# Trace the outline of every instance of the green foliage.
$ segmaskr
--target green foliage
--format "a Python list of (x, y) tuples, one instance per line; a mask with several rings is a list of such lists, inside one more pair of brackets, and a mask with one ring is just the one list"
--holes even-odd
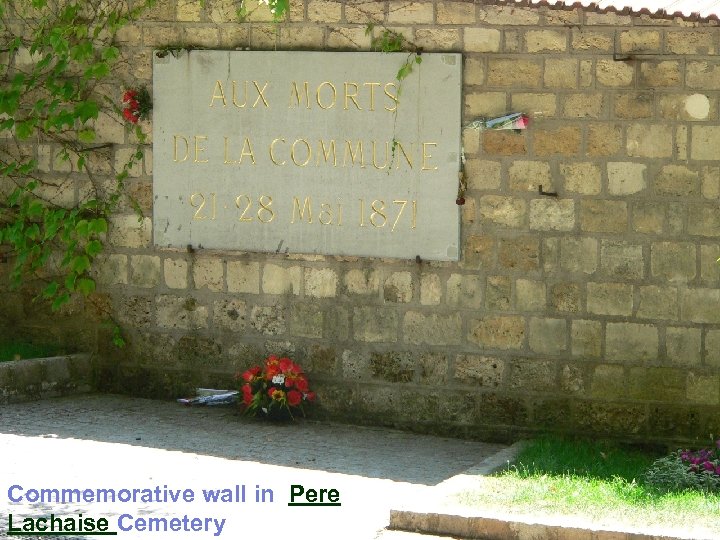
[[(91, 157), (108, 145), (93, 145), (96, 138), (95, 123), (104, 107), (117, 114), (118, 107), (99, 91), (101, 83), (110, 76), (120, 50), (112, 43), (116, 32), (152, 4), (154, 0), (133, 3), (96, 0), (0, 0), (0, 38), (7, 61), (0, 66), (0, 136), (5, 142), (0, 148), (0, 213), (0, 244), (10, 247), (13, 260), (10, 282), (15, 288), (32, 278), (41, 278), (45, 283), (37, 296), (49, 302), (53, 310), (60, 309), (75, 293), (86, 297), (95, 291), (96, 285), (91, 273), (93, 261), (102, 252), (110, 215), (124, 194), (124, 182), (129, 170), (142, 156), (141, 146), (117, 174), (114, 187), (102, 189), (90, 165)], [(75, 198), (75, 187), (68, 188), (72, 201), (66, 196), (58, 197), (57, 178), (51, 179), (38, 170), (36, 161), (25, 142), (55, 149), (58, 162), (65, 161), (70, 181), (85, 177), (92, 187), (87, 196)], [(135, 135), (141, 145), (146, 140), (138, 126)]]
[[(371, 45), (376, 51), (387, 52), (400, 52), (407, 51), (410, 46), (402, 35), (384, 27), (378, 36), (372, 36), (375, 29), (375, 25), (370, 23), (366, 26), (365, 35), (372, 35), (371, 41)], [(410, 75), (413, 71), (414, 66), (421, 63), (422, 59), (419, 52), (411, 52), (408, 56), (403, 64), (399, 69), (396, 75), (396, 79), (401, 82)]]

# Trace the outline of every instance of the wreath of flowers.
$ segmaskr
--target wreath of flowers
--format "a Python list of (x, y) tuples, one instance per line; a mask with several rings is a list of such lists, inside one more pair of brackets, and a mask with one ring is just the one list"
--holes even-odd
[(290, 359), (285, 357), (269, 356), (264, 362), (263, 367), (254, 366), (235, 377), (242, 379), (242, 405), (245, 414), (252, 416), (266, 416), (272, 418), (288, 418), (293, 419), (298, 412), (304, 415), (303, 403), (308, 402), (314, 402), (316, 398), (315, 392), (310, 390), (307, 379), (301, 367)]

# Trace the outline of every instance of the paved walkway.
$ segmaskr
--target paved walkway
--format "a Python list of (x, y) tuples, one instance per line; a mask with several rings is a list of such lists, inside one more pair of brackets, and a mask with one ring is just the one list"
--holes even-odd
[[(109, 526), (121, 539), (292, 538), (300, 540), (391, 538), (392, 533), (382, 531), (387, 524), (391, 507), (428, 498), (437, 484), (484, 460), (504, 446), (410, 434), (393, 430), (304, 421), (289, 425), (273, 425), (239, 417), (232, 408), (191, 408), (172, 403), (113, 396), (86, 396), (0, 406), (0, 537), (7, 533), (9, 513), (13, 515), (13, 527), (22, 526), (23, 518), (47, 516), (108, 518)], [(341, 506), (288, 506), (293, 484), (296, 490), (336, 489)], [(85, 500), (57, 500), (64, 490), (76, 490)], [(205, 502), (211, 489), (218, 495), (218, 502)], [(108, 492), (115, 492), (115, 502), (107, 500)], [(307, 502), (303, 495), (294, 502)], [(60, 538), (80, 538), (71, 534)]]

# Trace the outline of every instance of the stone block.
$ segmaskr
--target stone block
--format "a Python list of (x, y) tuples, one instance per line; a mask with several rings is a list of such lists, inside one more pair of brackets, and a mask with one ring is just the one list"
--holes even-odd
[(575, 225), (575, 202), (571, 199), (556, 199), (544, 198), (530, 200), (530, 229), (535, 230), (542, 230), (569, 231), (574, 229)]
[(640, 318), (670, 320), (677, 320), (679, 313), (678, 291), (674, 288), (649, 285), (639, 287), (639, 302), (637, 316)]
[(696, 403), (706, 405), (718, 405), (720, 402), (720, 377), (717, 375), (706, 375), (691, 372), (687, 374), (687, 400), (692, 403)]
[(524, 132), (518, 134), (505, 130), (488, 130), (481, 133), (483, 151), (490, 155), (505, 155), (526, 154), (527, 150), (526, 135)]
[(720, 304), (720, 289), (712, 288), (689, 288), (681, 291), (681, 320), (692, 323), (707, 323), (716, 324), (720, 323), (720, 309), (717, 308)]
[(465, 115), (471, 117), (491, 117), (501, 115), (507, 108), (507, 95), (503, 92), (468, 92), (465, 96)]
[(591, 320), (573, 320), (571, 324), (571, 352), (573, 356), (582, 359), (595, 359), (600, 357), (602, 349), (603, 338), (602, 333), (602, 322)]
[(533, 135), (533, 148), (535, 156), (547, 156), (560, 155), (567, 156), (578, 155), (582, 140), (582, 134), (580, 128), (575, 126), (564, 126), (553, 129), (535, 129)]
[(700, 245), (700, 278), (705, 283), (717, 284), (720, 279), (720, 263), (718, 262), (720, 259), (720, 246), (716, 245)]
[(696, 30), (698, 31), (665, 31), (665, 45), (667, 50), (671, 53), (685, 55), (712, 55), (716, 53), (715, 34), (709, 28), (708, 31)]
[(227, 330), (234, 332), (240, 332), (245, 329), (247, 324), (246, 305), (244, 301), (235, 299), (222, 299), (213, 301), (213, 325), (215, 329)]
[[(399, 24), (404, 25), (413, 24), (429, 24), (433, 22), (434, 14), (434, 3), (424, 2), (401, 1), (392, 3), (388, 10), (388, 22), (391, 24)], [(340, 4), (328, 0), (327, 3), (337, 5), (338, 13), (341, 7)]]
[(437, 3), (436, 23), (443, 25), (472, 25), (475, 21), (475, 8), (474, 4), (469, 4), (465, 2), (457, 1), (446, 1)]
[(373, 352), (370, 357), (370, 372), (374, 378), (393, 383), (407, 383), (413, 380), (416, 369), (416, 363), (414, 357), (408, 354), (395, 352), (385, 353), (381, 353)]
[(658, 357), (658, 332), (656, 326), (633, 323), (609, 323), (606, 328), (606, 340), (605, 355), (607, 360), (625, 362), (630, 364), (655, 361)]
[(633, 307), (633, 288), (631, 284), (617, 283), (587, 283), (587, 309), (589, 313), (601, 315), (622, 316), (631, 316)]
[(702, 167), (702, 194), (705, 199), (716, 199), (720, 198), (720, 167), (714, 166)]
[(684, 370), (664, 367), (634, 367), (629, 369), (627, 398), (632, 399), (658, 401), (660, 396), (663, 401), (676, 402), (682, 402), (685, 396), (685, 381), (686, 375)]
[(666, 352), (668, 360), (673, 364), (679, 366), (700, 365), (701, 361), (701, 330), (697, 328), (673, 327), (666, 328)]
[(633, 85), (634, 75), (633, 63), (618, 62), (611, 59), (599, 59), (596, 64), (596, 80), (601, 86), (610, 87), (626, 87)]
[(353, 313), (353, 319), (354, 339), (358, 341), (375, 343), (380, 342), (396, 342), (399, 324), (398, 319), (398, 314), (395, 309), (381, 308), (372, 306), (354, 308)]
[(663, 231), (665, 219), (665, 208), (664, 204), (660, 203), (644, 201), (634, 201), (632, 205), (633, 228), (636, 232), (645, 233), (658, 234)]
[(194, 330), (208, 327), (208, 306), (200, 305), (193, 297), (181, 297), (166, 295), (159, 295), (156, 299), (156, 313), (158, 326), (165, 328), (188, 330)]
[(626, 201), (614, 200), (582, 200), (580, 203), (580, 221), (582, 230), (588, 232), (596, 232), (621, 233), (626, 231), (628, 223), (628, 210)]
[(396, 303), (406, 303), (412, 301), (413, 298), (414, 286), (411, 272), (394, 272), (384, 281), (383, 292), (383, 297), (385, 302)]
[(586, 152), (588, 156), (610, 156), (618, 154), (620, 150), (623, 137), (623, 131), (621, 126), (617, 124), (598, 123), (596, 124), (589, 124), (587, 130), (587, 137)]
[(289, 324), (290, 332), (293, 336), (297, 336), (309, 338), (323, 338), (324, 310), (317, 309), (317, 305), (310, 303), (292, 303), (290, 310), (290, 317)]
[(200, 289), (206, 288), (211, 291), (217, 292), (223, 290), (224, 286), (224, 263), (222, 259), (211, 257), (198, 257), (192, 265), (195, 288)]
[(490, 236), (468, 236), (463, 254), (464, 258), (461, 261), (461, 266), (465, 268), (471, 268), (476, 269), (481, 268), (486, 269), (493, 268), (495, 259), (494, 253), (495, 251), (495, 239)]
[(108, 286), (113, 285), (123, 285), (128, 283), (128, 259), (126, 255), (122, 254), (110, 254), (108, 255), (102, 255), (98, 256), (94, 263), (93, 273), (99, 284)]
[(674, 60), (670, 61), (643, 61), (640, 65), (640, 80), (639, 84), (647, 88), (676, 87), (682, 85), (682, 76), (680, 62)]
[(349, 294), (366, 295), (377, 295), (379, 290), (380, 278), (380, 272), (375, 269), (351, 269), (344, 276), (343, 281), (345, 288)]
[(720, 63), (716, 62), (700, 61), (689, 61), (686, 65), (686, 86), (689, 88), (696, 88), (703, 91), (720, 90)]
[(511, 361), (509, 364), (509, 373), (508, 380), (510, 388), (533, 392), (546, 392), (554, 390), (557, 386), (557, 363), (550, 361), (540, 361), (532, 359), (519, 358)]
[(537, 88), (541, 86), (542, 74), (542, 65), (540, 61), (523, 59), (517, 59), (495, 58), (488, 58), (488, 74), (487, 81), (489, 86), (506, 87)]
[(700, 194), (700, 188), (699, 173), (683, 165), (678, 165), (672, 164), (663, 166), (655, 177), (653, 184), (654, 191), (657, 195), (682, 197), (689, 196), (696, 196)]
[(435, 314), (437, 313), (429, 314), (413, 311), (408, 311), (403, 318), (403, 334), (405, 342), (416, 345), (456, 345), (461, 343), (462, 339), (462, 317), (457, 313), (447, 315)]
[(699, 205), (693, 204), (688, 206), (688, 219), (687, 232), (691, 235), (706, 237), (711, 237), (715, 238), (720, 236), (720, 214), (716, 205), (705, 204)]
[(496, 161), (480, 160), (472, 159), (466, 163), (467, 184), (469, 190), (496, 190), (500, 188), (501, 184), (501, 163)]
[(499, 30), (487, 28), (466, 27), (463, 29), (465, 50), (469, 52), (488, 53), (500, 51), (501, 34)]
[(519, 350), (523, 347), (525, 336), (525, 322), (523, 318), (519, 316), (488, 316), (470, 321), (470, 327), (468, 337), (468, 341), (486, 349)]
[(260, 290), (260, 264), (255, 262), (233, 261), (227, 261), (227, 286), (228, 292), (235, 293), (240, 293), (259, 294)]
[(633, 124), (627, 128), (627, 138), (626, 149), (629, 157), (667, 158), (672, 156), (673, 139), (671, 127), (667, 125), (655, 124)]
[(605, 103), (605, 94), (601, 93), (576, 93), (564, 96), (563, 105), (563, 116), (570, 118), (599, 118), (604, 115)]
[(578, 51), (607, 52), (613, 51), (614, 40), (614, 36), (612, 32), (590, 30), (585, 27), (573, 28), (571, 42), (572, 49)]
[(549, 163), (540, 161), (513, 161), (508, 169), (509, 186), (511, 190), (537, 192), (539, 185), (543, 185), (545, 190), (550, 191), (554, 190), (552, 176)]
[(560, 251), (560, 239), (557, 237), (551, 237), (547, 238), (542, 238), (541, 253), (542, 267), (544, 271), (549, 274), (556, 272), (558, 270)]
[(491, 388), (498, 388), (502, 383), (505, 370), (505, 362), (500, 359), (486, 356), (470, 355), (458, 355), (455, 361), (454, 380), (461, 384)]
[(570, 237), (560, 239), (560, 266), (565, 271), (573, 273), (593, 274), (597, 268), (597, 240), (589, 237)]
[(516, 309), (520, 311), (543, 311), (546, 307), (546, 287), (544, 282), (525, 279), (517, 279), (515, 284), (516, 302)]
[(653, 116), (654, 106), (654, 95), (650, 92), (629, 92), (616, 94), (614, 98), (614, 113), (616, 117), (626, 119), (649, 118)]
[(560, 283), (552, 285), (550, 295), (550, 303), (554, 310), (559, 312), (574, 313), (580, 312), (582, 307), (581, 288), (580, 284), (570, 283)]
[(336, 296), (337, 292), (338, 277), (336, 272), (332, 269), (328, 268), (306, 268), (304, 275), (304, 290), (306, 296), (317, 298), (331, 298)]
[(498, 242), (498, 265), (503, 268), (527, 272), (539, 269), (539, 242), (536, 237), (518, 236), (509, 238), (501, 238)]
[(554, 355), (559, 354), (567, 350), (567, 323), (564, 319), (538, 318), (533, 317), (529, 319), (528, 332), (528, 341), (530, 350), (537, 353)]
[(494, 195), (487, 195), (480, 198), (480, 214), (481, 222), (488, 225), (495, 225), (513, 228), (520, 228), (525, 226), (526, 220), (527, 209), (525, 200), (516, 198)]
[(627, 380), (624, 367), (620, 365), (611, 365), (606, 364), (596, 366), (592, 374), (591, 391), (591, 397), (606, 400), (615, 400), (625, 398), (627, 391)]
[(147, 288), (151, 288), (155, 287), (160, 283), (161, 269), (160, 257), (149, 255), (132, 255), (130, 258), (130, 267), (131, 273), (130, 280), (130, 284), (140, 287)]
[(460, 30), (456, 29), (426, 28), (418, 28), (415, 32), (415, 44), (428, 50), (432, 50), (437, 52), (442, 51), (454, 51), (459, 49), (461, 41)]
[(478, 14), (478, 21), (489, 25), (504, 26), (537, 25), (540, 20), (539, 13), (537, 9), (529, 7), (514, 7), (510, 8), (507, 6), (481, 5)]
[[(263, 267), (262, 284), (262, 289), (265, 294), (287, 294), (300, 295), (300, 284), (302, 280), (302, 269), (298, 266), (293, 266), (287, 267), (274, 264), (267, 264)], [(322, 288), (322, 275), (314, 277), (313, 286)]]
[(546, 30), (530, 30), (525, 33), (525, 41), (527, 53), (556, 52), (562, 52), (567, 50), (568, 35), (567, 32), (560, 30)]
[(608, 190), (609, 194), (614, 195), (628, 195), (637, 193), (643, 191), (646, 187), (646, 165), (632, 162), (607, 162)]
[(509, 309), (511, 305), (511, 279), (507, 276), (487, 276), (487, 282), (485, 299), (486, 309), (491, 310), (504, 311)]
[(555, 116), (557, 108), (557, 98), (555, 94), (549, 93), (531, 93), (513, 92), (510, 97), (511, 99), (511, 108), (514, 110), (526, 110), (543, 117), (551, 117)]
[(572, 162), (560, 164), (560, 173), (563, 177), (565, 190), (583, 195), (596, 195), (600, 193), (601, 189), (601, 172), (598, 165), (590, 162)]
[[(342, 14), (342, 6), (338, 3), (328, 0), (308, 0), (307, 5), (307, 17), (309, 21), (320, 23), (331, 23), (340, 21)], [(408, 20), (412, 20), (418, 7), (424, 5), (417, 3), (406, 3), (408, 12), (401, 17), (395, 18), (389, 22), (404, 24)]]
[(263, 335), (270, 336), (284, 335), (286, 331), (286, 324), (284, 311), (281, 305), (268, 306), (256, 305), (252, 307), (250, 314), (250, 326)]
[(119, 247), (134, 248), (142, 248), (150, 245), (152, 234), (152, 223), (150, 217), (145, 217), (139, 220), (138, 215), (115, 215), (110, 217), (109, 237), (109, 241), (111, 245)]
[(704, 361), (705, 365), (715, 368), (720, 367), (720, 329), (710, 329), (706, 331), (705, 338), (705, 350), (704, 352), (705, 356)]
[(643, 254), (643, 246), (638, 244), (631, 244), (623, 241), (603, 240), (601, 244), (600, 268), (603, 275), (624, 280), (637, 280), (643, 277), (645, 264)]
[(477, 309), (482, 308), (483, 296), (483, 280), (481, 276), (475, 275), (451, 274), (447, 281), (447, 298), (446, 302), (448, 306), (464, 308)]
[(578, 61), (572, 58), (563, 58), (559, 59), (553, 58), (547, 58), (545, 62), (544, 79), (544, 86), (550, 88), (577, 88), (578, 68)]
[(691, 158), (694, 160), (718, 160), (718, 145), (717, 141), (720, 140), (720, 126), (705, 126), (693, 125), (691, 128)]
[(661, 52), (662, 33), (656, 30), (636, 29), (631, 29), (620, 32), (620, 51), (625, 53), (632, 52), (638, 53)]
[(662, 278), (671, 282), (686, 282), (694, 279), (696, 275), (696, 245), (692, 243), (680, 242), (657, 242), (652, 244), (651, 249), (651, 273), (654, 278)]
[(421, 305), (436, 305), (440, 304), (442, 297), (442, 287), (439, 275), (435, 274), (423, 274), (420, 279), (420, 301)]
[(676, 120), (705, 120), (712, 116), (716, 116), (717, 104), (715, 99), (709, 99), (707, 95), (699, 93), (693, 94), (664, 94), (659, 96), (658, 105), (658, 113), (660, 117)]
[[(324, 37), (324, 28), (319, 27), (309, 27), (279, 28), (279, 40), (282, 47), (289, 49), (295, 48), (310, 49), (318, 48), (322, 46)], [(329, 33), (328, 40), (328, 46), (333, 48), (348, 47), (354, 38), (361, 36), (356, 36), (354, 32), (350, 32), (351, 29), (338, 29)], [(368, 41), (371, 36), (365, 36), (363, 31), (362, 41)]]
[(186, 289), (188, 286), (188, 265), (186, 260), (168, 258), (163, 261), (163, 266), (165, 283), (169, 288), (176, 289)]

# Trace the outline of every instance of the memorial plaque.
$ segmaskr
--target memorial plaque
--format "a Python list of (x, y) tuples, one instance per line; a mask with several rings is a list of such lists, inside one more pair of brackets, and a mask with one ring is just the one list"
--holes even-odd
[(424, 54), (409, 76), (400, 82), (395, 77), (409, 56), (405, 53), (262, 52), (234, 51), (184, 51), (155, 58), (153, 81), (154, 241), (157, 246), (196, 247), (250, 251), (458, 260), (459, 208), (456, 204), (459, 171), (462, 55), (458, 54)]

